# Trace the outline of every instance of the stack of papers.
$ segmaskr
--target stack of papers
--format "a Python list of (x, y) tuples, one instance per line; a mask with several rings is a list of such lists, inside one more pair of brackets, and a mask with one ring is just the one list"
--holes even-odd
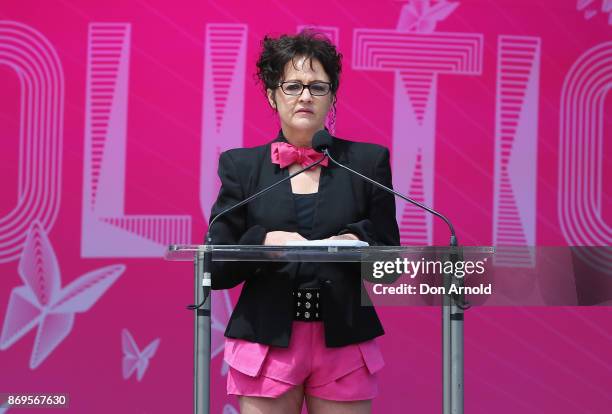
[(370, 245), (368, 243), (360, 240), (305, 240), (301, 241), (289, 241), (285, 244), (288, 246), (315, 246), (338, 247), (365, 247)]

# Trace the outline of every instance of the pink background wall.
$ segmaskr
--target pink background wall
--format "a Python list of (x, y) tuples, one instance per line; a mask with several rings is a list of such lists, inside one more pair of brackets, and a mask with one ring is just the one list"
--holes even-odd
[[(345, 57), (335, 134), (343, 138), (380, 143), (392, 149), (395, 186), (449, 215), (463, 245), (610, 245), (610, 87), (612, 83), (612, 2), (607, 0), (357, 1), (314, 1), (299, 6), (278, 1), (20, 1), (4, 1), (0, 6), (0, 274), (0, 392), (69, 392), (72, 412), (190, 412), (192, 400), (192, 315), (183, 308), (192, 301), (192, 266), (188, 263), (167, 263), (160, 258), (167, 243), (200, 243), (218, 184), (215, 174), (217, 154), (227, 148), (263, 144), (275, 137), (279, 125), (254, 80), (254, 65), (264, 34), (294, 33), (301, 25), (315, 25), (334, 39)], [(478, 308), (466, 314), (465, 393), (466, 413), (604, 413), (612, 402), (612, 336), (610, 308)], [(380, 308), (387, 333), (380, 341), (388, 365), (381, 373), (381, 393), (374, 406), (375, 413), (437, 412), (441, 410), (440, 314), (437, 308)], [(446, 244), (447, 228), (397, 203), (403, 244)], [(218, 346), (212, 364), (212, 413), (234, 413), (236, 401), (225, 396), (225, 373)], [(215, 344), (219, 345), (235, 291), (215, 293)], [(130, 351), (122, 372), (122, 339)], [(594, 258), (610, 270), (610, 257)], [(516, 257), (521, 264), (534, 258)]]

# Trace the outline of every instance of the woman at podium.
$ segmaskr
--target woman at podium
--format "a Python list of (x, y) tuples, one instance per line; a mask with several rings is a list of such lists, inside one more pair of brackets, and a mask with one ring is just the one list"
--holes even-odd
[[(229, 364), (227, 392), (239, 396), (241, 413), (300, 413), (305, 399), (309, 413), (371, 413), (371, 400), (377, 395), (377, 372), (385, 365), (374, 338), (385, 333), (373, 307), (361, 305), (361, 282), (359, 266), (352, 264), (278, 263), (258, 263), (213, 262), (212, 289), (227, 289), (244, 282), (240, 296), (226, 329), (225, 361)], [(341, 71), (341, 55), (330, 41), (322, 35), (306, 31), (294, 36), (266, 37), (257, 63), (258, 75), (270, 106), (278, 115), (281, 127), (277, 137), (266, 145), (229, 150), (220, 155), (218, 172), (222, 185), (210, 217), (323, 157), (311, 148), (313, 135), (324, 128), (329, 113), (334, 118)], [(395, 217), (394, 197), (331, 163), (322, 163), (236, 210), (219, 218), (210, 229), (213, 244), (284, 245), (289, 241), (328, 239), (362, 240), (372, 245), (399, 245), (399, 233)], [(354, 142), (334, 137), (329, 151), (338, 161), (389, 187), (392, 183), (388, 149), (378, 145)]]

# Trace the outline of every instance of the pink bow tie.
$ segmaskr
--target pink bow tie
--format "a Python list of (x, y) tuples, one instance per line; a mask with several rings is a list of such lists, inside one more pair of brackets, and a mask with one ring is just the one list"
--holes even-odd
[[(323, 154), (316, 152), (314, 149), (306, 147), (297, 147), (291, 144), (283, 142), (275, 142), (271, 144), (271, 157), (272, 163), (279, 164), (280, 168), (284, 168), (295, 163), (300, 164), (303, 168), (319, 160), (323, 157)], [(328, 160), (327, 158), (318, 165), (328, 166)]]

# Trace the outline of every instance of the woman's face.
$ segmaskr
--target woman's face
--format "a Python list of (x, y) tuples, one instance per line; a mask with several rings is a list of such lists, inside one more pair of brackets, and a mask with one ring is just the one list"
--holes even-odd
[[(301, 94), (297, 96), (288, 95), (280, 88), (268, 89), (268, 98), (271, 106), (278, 111), (283, 131), (286, 137), (299, 136), (307, 136), (311, 138), (316, 131), (323, 129), (326, 117), (332, 104), (333, 96), (331, 92), (323, 96), (313, 96), (309, 89), (304, 88)], [(292, 61), (288, 62), (285, 67), (284, 76), (281, 82), (298, 81), (305, 85), (309, 85), (315, 82), (329, 82), (329, 78), (318, 59), (309, 59), (302, 57), (297, 57)]]

